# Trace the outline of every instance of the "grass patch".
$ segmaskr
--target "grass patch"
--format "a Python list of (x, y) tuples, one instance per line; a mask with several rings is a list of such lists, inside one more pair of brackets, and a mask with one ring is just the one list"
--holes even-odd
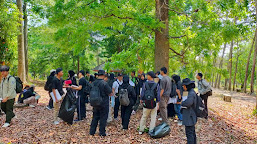
[(254, 109), (252, 114), (253, 116), (257, 116), (257, 109)]

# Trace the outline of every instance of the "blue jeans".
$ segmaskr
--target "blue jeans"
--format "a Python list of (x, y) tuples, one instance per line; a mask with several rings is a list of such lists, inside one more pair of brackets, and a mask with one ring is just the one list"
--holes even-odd
[(181, 108), (181, 104), (174, 104), (174, 108), (177, 115), (180, 121), (182, 121), (182, 115), (180, 110)]

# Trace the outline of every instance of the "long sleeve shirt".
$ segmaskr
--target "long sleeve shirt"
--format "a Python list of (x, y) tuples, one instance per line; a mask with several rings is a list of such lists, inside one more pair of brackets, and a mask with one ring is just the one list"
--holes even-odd
[(198, 82), (198, 92), (202, 95), (206, 94), (207, 92), (211, 91), (211, 86), (210, 85), (206, 80), (202, 79), (199, 81)]
[(2, 78), (2, 80), (0, 86), (0, 98), (5, 99), (7, 97), (9, 98), (7, 99), (12, 99), (16, 97), (16, 82), (15, 78), (9, 75), (5, 78)]

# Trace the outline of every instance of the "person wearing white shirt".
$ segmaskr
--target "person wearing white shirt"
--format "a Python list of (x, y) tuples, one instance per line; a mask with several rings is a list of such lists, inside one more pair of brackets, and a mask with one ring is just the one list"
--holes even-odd
[(122, 86), (123, 81), (123, 77), (122, 74), (118, 74), (117, 80), (113, 83), (113, 85), (112, 90), (115, 98), (114, 113), (114, 119), (117, 120), (118, 120), (118, 115), (120, 104), (118, 94), (118, 89), (121, 84)]

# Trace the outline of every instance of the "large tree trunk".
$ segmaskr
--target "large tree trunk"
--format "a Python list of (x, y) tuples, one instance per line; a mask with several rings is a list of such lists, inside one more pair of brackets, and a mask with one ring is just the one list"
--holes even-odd
[(28, 22), (27, 13), (28, 15), (27, 10), (27, 4), (28, 3), (24, 2), (23, 12), (24, 16), (24, 46), (25, 62), (25, 71), (26, 79), (28, 79), (28, 34), (27, 36), (28, 32)]
[(244, 91), (246, 94), (247, 90), (246, 92), (247, 86), (247, 81), (249, 74), (248, 69), (249, 71), (249, 64), (251, 56), (253, 49), (253, 48), (255, 41), (256, 35), (256, 31), (253, 39), (251, 48), (248, 55), (247, 63), (246, 67), (245, 76), (243, 88), (243, 93)]
[[(256, 62), (257, 48), (256, 41), (257, 43), (256, 37), (255, 40), (255, 47), (253, 61), (251, 75), (251, 81), (250, 92), (251, 94), (254, 93), (254, 80), (255, 68)], [(255, 32), (257, 35), (257, 26), (256, 28), (256, 32)]]
[(231, 44), (229, 56), (229, 83), (228, 90), (231, 91), (231, 86), (232, 72), (232, 63), (233, 49), (233, 45), (234, 41), (232, 39)]
[(25, 67), (25, 62), (24, 45), (24, 38), (23, 31), (22, 12), (23, 12), (22, 5), (22, 0), (17, 0), (17, 6), (19, 10), (20, 14), (19, 16), (20, 20), (19, 21), (20, 25), (19, 27), (18, 44), (18, 75), (23, 82), (26, 82)]
[[(219, 67), (221, 70), (223, 66), (223, 61), (225, 53), (225, 51), (227, 43), (225, 43), (224, 46), (222, 56)], [(221, 74), (219, 74), (218, 83), (218, 88), (220, 88)]]
[(169, 41), (168, 37), (169, 33), (169, 28), (168, 23), (169, 25), (168, 12), (168, 7), (167, 7), (169, 0), (156, 0), (156, 16), (159, 20), (165, 24), (165, 27), (157, 30), (155, 32), (155, 71), (160, 70), (161, 67), (166, 67), (168, 70), (169, 72)]

